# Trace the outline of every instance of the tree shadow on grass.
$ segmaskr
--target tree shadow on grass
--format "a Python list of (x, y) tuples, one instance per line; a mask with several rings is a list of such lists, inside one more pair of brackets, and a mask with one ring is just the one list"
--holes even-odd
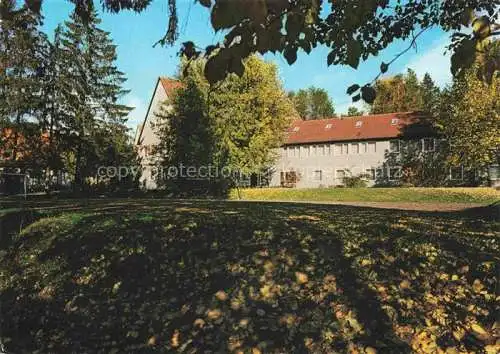
[[(418, 285), (413, 278), (409, 288), (398, 289), (408, 273), (419, 261), (418, 254), (402, 257), (396, 241), (406, 235), (394, 226), (404, 218), (427, 217), (417, 213), (399, 213), (355, 207), (263, 204), (238, 204), (201, 202), (189, 203), (115, 205), (115, 208), (93, 209), (97, 214), (85, 215), (69, 224), (56, 218), (50, 225), (42, 225), (21, 238), (15, 249), (9, 271), (14, 276), (2, 294), (3, 334), (11, 339), (10, 349), (14, 351), (93, 352), (117, 350), (121, 352), (195, 352), (199, 351), (230, 352), (255, 348), (265, 352), (343, 352), (370, 346), (382, 352), (404, 353), (410, 351), (409, 345), (393, 332), (396, 324), (404, 325), (386, 308), (389, 304), (401, 318), (409, 319), (404, 306), (386, 293), (407, 296)], [(412, 324), (424, 323), (425, 308), (419, 309), (421, 317)], [(48, 232), (57, 234), (47, 242)], [(390, 290), (379, 291), (381, 285)], [(419, 246), (423, 240), (413, 240)], [(423, 294), (427, 289), (417, 289)]]

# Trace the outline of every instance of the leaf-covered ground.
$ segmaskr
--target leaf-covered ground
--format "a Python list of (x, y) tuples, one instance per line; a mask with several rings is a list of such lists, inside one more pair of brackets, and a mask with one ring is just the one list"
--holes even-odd
[(66, 353), (232, 352), (257, 353), (404, 353), (409, 352), (428, 353), (499, 352), (500, 323), (496, 321), (500, 300), (497, 293), (500, 249), (498, 209), (464, 213), (428, 213), (341, 206), (267, 203), (189, 202), (124, 200), (109, 202), (104, 201), (81, 205), (75, 202), (39, 211), (40, 215), (2, 250), (0, 262), (1, 337), (11, 352)]

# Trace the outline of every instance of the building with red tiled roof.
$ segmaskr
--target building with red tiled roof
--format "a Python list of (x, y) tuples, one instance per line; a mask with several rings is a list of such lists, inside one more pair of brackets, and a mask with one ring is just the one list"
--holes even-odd
[(346, 117), (342, 119), (336, 118), (317, 120), (298, 120), (293, 122), (291, 126), (287, 131), (286, 145), (301, 144), (323, 142), (346, 141), (352, 141), (376, 139), (389, 139), (396, 138), (404, 134), (406, 137), (413, 136), (434, 134), (431, 124), (427, 122), (427, 118), (423, 114), (419, 113), (405, 112), (407, 113), (396, 113), (350, 117)]
[(0, 167), (17, 165), (21, 166), (27, 162), (32, 164), (35, 162), (37, 153), (40, 153), (42, 149), (48, 146), (49, 142), (49, 133), (43, 133), (38, 135), (39, 139), (35, 137), (26, 137), (16, 129), (9, 127), (5, 128), (0, 128)]
[(177, 89), (183, 86), (183, 84), (179, 81), (171, 78), (165, 77), (160, 77), (159, 80), (161, 83), (165, 92), (166, 92), (167, 96), (170, 96)]
[(401, 173), (401, 168), (396, 166), (390, 166), (387, 161), (389, 155), (400, 151), (405, 140), (413, 140), (422, 152), (434, 151), (437, 147), (436, 133), (426, 116), (417, 112), (407, 112), (386, 114), (304, 121), (300, 120), (293, 122), (287, 131), (284, 145), (278, 150), (278, 157), (271, 180), (271, 186), (301, 187), (306, 188), (342, 185), (346, 176), (366, 175), (371, 186), (378, 180), (387, 183), (397, 183)]
[[(338, 186), (344, 184), (344, 177), (364, 175), (369, 185), (382, 184), (398, 184), (401, 176), (401, 167), (394, 165), (394, 157), (400, 156), (399, 152), (411, 141), (411, 145), (424, 155), (437, 150), (441, 141), (427, 116), (419, 112), (402, 112), (396, 113), (336, 118), (317, 120), (294, 120), (287, 130), (283, 146), (277, 149), (277, 157), (272, 174), (265, 179), (270, 181), (269, 186), (275, 186), (305, 188)], [(156, 83), (155, 90), (143, 122), (138, 128), (135, 139), (135, 143), (141, 159), (143, 168), (141, 180), (145, 189), (157, 189), (154, 173), (157, 156), (153, 155), (154, 147), (159, 141), (154, 129), (157, 114), (162, 104), (183, 84), (179, 81), (161, 76)], [(463, 179), (463, 169), (450, 174), (450, 179)]]
[(156, 189), (157, 185), (154, 176), (155, 157), (152, 153), (154, 146), (159, 143), (158, 137), (155, 131), (154, 126), (157, 120), (157, 114), (160, 112), (162, 104), (171, 96), (175, 90), (182, 86), (181, 81), (166, 77), (159, 77), (156, 82), (155, 89), (147, 110), (146, 115), (142, 124), (138, 126), (134, 141), (141, 161), (143, 171), (140, 182), (145, 189)]

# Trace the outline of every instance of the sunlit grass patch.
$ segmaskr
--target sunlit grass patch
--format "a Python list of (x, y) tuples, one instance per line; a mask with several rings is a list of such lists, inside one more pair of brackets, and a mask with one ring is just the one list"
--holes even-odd
[(492, 188), (327, 188), (305, 189), (265, 188), (257, 188), (253, 189), (241, 189), (239, 195), (237, 191), (231, 190), (230, 199), (238, 199), (240, 195), (243, 200), (289, 201), (354, 202), (415, 202), (472, 203), (493, 203), (500, 200), (500, 192)]

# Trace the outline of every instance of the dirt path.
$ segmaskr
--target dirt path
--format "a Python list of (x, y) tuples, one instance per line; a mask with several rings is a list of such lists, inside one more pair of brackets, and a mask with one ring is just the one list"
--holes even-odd
[(330, 201), (302, 201), (274, 200), (273, 201), (265, 200), (259, 201), (255, 200), (232, 201), (234, 202), (250, 202), (273, 203), (315, 204), (324, 205), (342, 205), (363, 207), (367, 207), (387, 209), (407, 210), (412, 211), (438, 211), (442, 212), (461, 211), (469, 209), (478, 208), (487, 206), (487, 204), (475, 203), (460, 203), (414, 202), (352, 202)]

